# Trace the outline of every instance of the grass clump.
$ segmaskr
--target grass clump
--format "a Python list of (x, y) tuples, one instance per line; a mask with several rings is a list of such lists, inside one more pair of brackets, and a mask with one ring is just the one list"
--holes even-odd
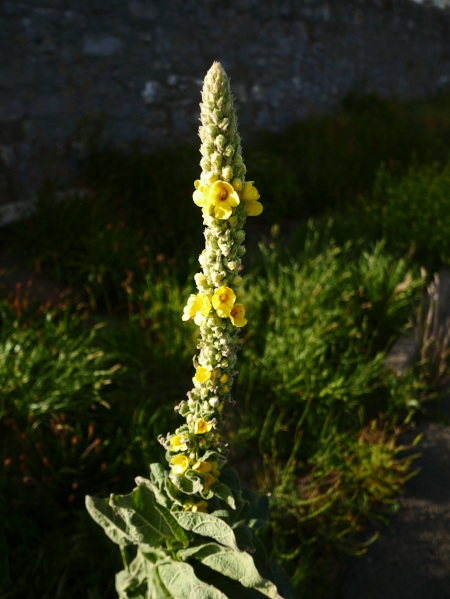
[(400, 254), (406, 252), (413, 245), (416, 261), (430, 269), (434, 269), (450, 263), (450, 164), (443, 165), (436, 163), (425, 165), (415, 162), (402, 177), (396, 176), (383, 167), (378, 171), (371, 193), (360, 199), (359, 205), (363, 214), (363, 227), (371, 238), (385, 237), (390, 248)]
[[(366, 521), (392, 513), (398, 492), (413, 470), (411, 458), (402, 457), (402, 434), (424, 394), (424, 382), (415, 369), (401, 378), (384, 366), (386, 351), (413, 313), (422, 282), (417, 265), (449, 263), (446, 237), (448, 168), (432, 164), (446, 159), (450, 132), (447, 97), (404, 105), (372, 97), (349, 100), (340, 114), (299, 124), (282, 134), (269, 135), (248, 151), (247, 166), (263, 191), (265, 224), (296, 218), (322, 214), (321, 224), (301, 225), (287, 255), (271, 242), (263, 245), (259, 269), (248, 277), (245, 296), (251, 328), (241, 334), (244, 343), (236, 400), (243, 422), (240, 431), (231, 427), (231, 452), (243, 479), (264, 493), (272, 493), (272, 535), (264, 531), (277, 559), (291, 571), (301, 595), (330, 596), (337, 553), (363, 551), (360, 533)], [(82, 178), (90, 193), (73, 201), (54, 202), (52, 189), (43, 190), (36, 214), (15, 228), (15, 247), (28, 252), (36, 269), (77, 290), (78, 297), (61, 306), (24, 301), (17, 295), (0, 303), (1, 383), (3, 387), (0, 483), (4, 513), (1, 584), (12, 597), (78, 596), (114, 597), (110, 573), (121, 568), (114, 551), (86, 518), (79, 499), (86, 494), (117, 492), (161, 458), (153, 440), (161, 431), (174, 429), (177, 421), (169, 408), (182, 398), (192, 376), (189, 357), (198, 343), (191, 326), (180, 321), (185, 300), (193, 290), (186, 281), (196, 271), (186, 256), (201, 252), (201, 224), (192, 201), (192, 174), (196, 172), (197, 152), (188, 148), (147, 156), (136, 147), (129, 155), (107, 148), (93, 149)], [(341, 210), (332, 229), (324, 212), (357, 204), (357, 195), (364, 196), (353, 212)], [(248, 246), (252, 253), (264, 227), (250, 231)], [(94, 319), (105, 326), (87, 330)], [(412, 230), (416, 253), (409, 252)], [(407, 170), (414, 150), (417, 163)], [(174, 155), (179, 168), (173, 177)], [(432, 226), (440, 218), (442, 230)], [(20, 370), (11, 365), (17, 356)], [(86, 540), (97, 534), (95, 545)]]

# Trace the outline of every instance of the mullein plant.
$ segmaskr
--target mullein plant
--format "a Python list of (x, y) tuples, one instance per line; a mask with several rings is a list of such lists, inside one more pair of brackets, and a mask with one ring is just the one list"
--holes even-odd
[(192, 389), (176, 408), (185, 421), (175, 432), (159, 439), (166, 451), (167, 469), (158, 463), (150, 465), (150, 479), (136, 478), (137, 486), (130, 495), (112, 495), (107, 499), (86, 497), (86, 505), (90, 514), (112, 540), (120, 546), (125, 568), (116, 575), (116, 588), (120, 598), (160, 599), (170, 597), (177, 599), (215, 599), (265, 596), (275, 599), (296, 598), (290, 582), (281, 568), (268, 559), (263, 546), (254, 531), (263, 527), (268, 517), (268, 499), (241, 487), (236, 470), (227, 466), (227, 447), (221, 436), (223, 421), (222, 411), (226, 402), (233, 402), (230, 392), (237, 373), (235, 369), (239, 332), (247, 323), (244, 306), (239, 302), (242, 279), (239, 275), (245, 235), (243, 229), (247, 216), (258, 216), (262, 211), (259, 194), (252, 181), (245, 181), (246, 172), (228, 78), (220, 64), (215, 62), (205, 77), (201, 105), (201, 177), (195, 182), (194, 203), (202, 209), (206, 246), (199, 258), (202, 271), (194, 276), (198, 293), (189, 297), (182, 318), (194, 321), (200, 330), (198, 353), (194, 358), (195, 375)]

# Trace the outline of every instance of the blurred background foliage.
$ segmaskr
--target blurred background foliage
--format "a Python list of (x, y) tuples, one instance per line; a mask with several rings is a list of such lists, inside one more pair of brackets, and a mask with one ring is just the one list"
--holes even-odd
[[(266, 135), (244, 147), (248, 173), (264, 197), (264, 214), (247, 225), (244, 304), (248, 307), (249, 324), (243, 329), (235, 407), (230, 408), (227, 429), (234, 463), (244, 484), (271, 494), (272, 513), (270, 527), (261, 532), (274, 556), (292, 575), (300, 597), (331, 598), (343, 553), (360, 554), (373, 539), (363, 531), (368, 522), (385, 521), (396, 509), (396, 499), (407, 479), (414, 474), (414, 420), (448, 374), (447, 366), (430, 378), (432, 352), (427, 352), (400, 376), (384, 362), (394, 339), (414, 322), (421, 292), (433, 272), (450, 261), (450, 178), (447, 160), (450, 143), (450, 96), (408, 104), (352, 95), (336, 115), (304, 121), (282, 133)], [(41, 191), (36, 213), (3, 233), (4, 248), (27, 255), (36, 274), (44, 273), (68, 289), (57, 296), (42, 299), (31, 286), (3, 292), (0, 304), (0, 440), (0, 483), (3, 517), (0, 524), (0, 598), (114, 598), (114, 573), (121, 568), (119, 553), (84, 512), (84, 495), (128, 491), (137, 475), (146, 476), (150, 462), (164, 459), (156, 435), (173, 430), (178, 421), (173, 409), (189, 388), (196, 342), (195, 326), (181, 321), (182, 308), (193, 288), (193, 279), (203, 242), (201, 217), (191, 198), (199, 160), (197, 147), (177, 148), (146, 156), (137, 142), (127, 154), (109, 146), (93, 147), (81, 168), (79, 197), (56, 202), (56, 181), (49, 181)]]

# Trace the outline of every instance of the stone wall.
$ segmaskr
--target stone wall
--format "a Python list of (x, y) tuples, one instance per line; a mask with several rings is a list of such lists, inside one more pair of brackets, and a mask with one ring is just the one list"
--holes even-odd
[(214, 60), (220, 60), (231, 77), (244, 137), (261, 129), (279, 129), (310, 114), (334, 109), (350, 90), (375, 91), (384, 96), (414, 98), (434, 93), (450, 83), (450, 13), (404, 0), (5, 0), (0, 1), (0, 197), (3, 201), (30, 188), (46, 174), (64, 174), (71, 163), (66, 158), (83, 149), (86, 140), (103, 122), (110, 137), (119, 144), (140, 137), (150, 148), (194, 139), (198, 122), (200, 90), (204, 74)]

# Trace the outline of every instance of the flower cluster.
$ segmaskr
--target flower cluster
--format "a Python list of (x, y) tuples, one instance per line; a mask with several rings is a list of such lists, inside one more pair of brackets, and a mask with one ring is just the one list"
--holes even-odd
[(246, 168), (242, 158), (242, 151), (228, 78), (219, 63), (214, 63), (205, 79), (202, 93), (200, 138), (202, 142), (201, 177), (195, 183), (193, 202), (201, 208), (205, 226), (205, 248), (199, 258), (202, 271), (194, 276), (198, 292), (189, 297), (182, 317), (184, 321), (192, 319), (200, 329), (199, 355), (194, 358), (195, 374), (193, 381), (194, 387), (188, 394), (188, 400), (180, 403), (176, 408), (186, 421), (174, 434), (160, 440), (167, 449), (166, 457), (171, 467), (170, 477), (175, 490), (191, 494), (182, 506), (185, 511), (207, 512), (207, 500), (214, 496), (214, 489), (226, 460), (226, 450), (219, 433), (222, 426), (222, 412), (225, 402), (232, 402), (230, 391), (237, 373), (235, 369), (239, 329), (247, 324), (244, 306), (237, 301), (241, 295), (241, 259), (246, 251), (242, 244), (245, 238), (243, 227), (247, 217), (260, 215), (263, 209), (258, 191), (251, 181), (245, 181)]

